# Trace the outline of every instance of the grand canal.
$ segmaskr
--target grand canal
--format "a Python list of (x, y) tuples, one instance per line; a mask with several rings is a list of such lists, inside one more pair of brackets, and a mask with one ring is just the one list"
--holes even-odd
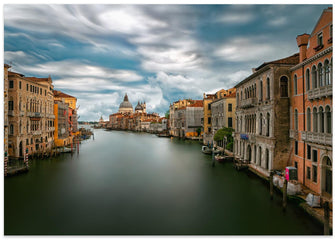
[(107, 131), (94, 129), (95, 137), (82, 143), (79, 154), (65, 154), (50, 159), (30, 161), (31, 168), (28, 173), (4, 179), (4, 234), (59, 234), (72, 235), (90, 234), (163, 235), (197, 235), (251, 235), (298, 234), (305, 235), (322, 234), (323, 228), (307, 215), (293, 203), (289, 202), (287, 209), (284, 213), (281, 207), (281, 195), (276, 193), (272, 202), (269, 197), (268, 186), (258, 178), (249, 173), (236, 171), (230, 163), (217, 164), (213, 169), (211, 165), (211, 157), (201, 154), (200, 143), (166, 138), (159, 138), (154, 135), (128, 132)]

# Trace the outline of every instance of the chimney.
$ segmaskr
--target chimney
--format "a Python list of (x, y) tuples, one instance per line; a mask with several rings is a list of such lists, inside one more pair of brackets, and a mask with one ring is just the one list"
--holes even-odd
[(298, 35), (296, 39), (298, 47), (299, 47), (299, 62), (301, 62), (305, 60), (306, 58), (306, 54), (308, 42), (310, 35), (305, 33), (301, 35)]

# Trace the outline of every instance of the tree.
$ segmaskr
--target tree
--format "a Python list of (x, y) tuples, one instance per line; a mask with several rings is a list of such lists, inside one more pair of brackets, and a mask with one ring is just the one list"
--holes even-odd
[(165, 114), (165, 118), (169, 119), (170, 111), (169, 109)]
[(201, 127), (200, 127), (196, 129), (196, 131), (199, 137), (201, 133)]
[(219, 141), (223, 141), (226, 136), (227, 140), (226, 147), (228, 150), (232, 150), (233, 148), (233, 139), (232, 134), (234, 131), (234, 129), (232, 128), (223, 127), (216, 132), (214, 136), (214, 141), (219, 142)]

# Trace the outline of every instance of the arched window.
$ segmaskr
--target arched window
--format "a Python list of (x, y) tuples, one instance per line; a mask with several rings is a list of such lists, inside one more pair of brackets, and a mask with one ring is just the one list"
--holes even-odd
[(266, 90), (267, 88), (266, 95), (267, 99), (270, 99), (270, 80), (268, 77), (266, 83), (267, 84), (266, 88), (267, 86)]
[(269, 167), (269, 151), (270, 150), (266, 149), (266, 158), (265, 167), (268, 171)]
[(323, 67), (321, 63), (319, 63), (318, 66), (318, 73), (319, 87), (325, 86), (324, 85), (323, 71)]
[(330, 85), (331, 78), (330, 77), (330, 69), (329, 62), (327, 59), (324, 64), (325, 76), (325, 85)]
[(29, 120), (27, 120), (27, 124), (26, 127), (27, 129), (26, 130), (28, 134), (29, 132)]
[(260, 88), (259, 97), (262, 102), (263, 99), (263, 84), (261, 80), (260, 83)]
[(238, 125), (239, 121), (239, 118), (237, 116), (236, 120), (236, 124), (237, 122), (236, 127), (236, 132), (239, 132), (239, 123)]
[(22, 132), (22, 123), (20, 119), (19, 124), (19, 134), (23, 133)]
[(256, 97), (257, 87), (256, 86), (256, 82), (254, 85), (254, 97)]
[(306, 118), (307, 126), (307, 131), (311, 131), (311, 112), (310, 108), (307, 108), (307, 120)]
[(258, 165), (261, 166), (262, 164), (261, 165), (262, 153), (262, 149), (263, 148), (259, 147), (259, 151), (257, 152), (259, 152), (258, 157)]
[(282, 76), (280, 79), (280, 97), (288, 97), (288, 78), (286, 76)]
[(298, 130), (298, 113), (297, 109), (295, 109), (294, 114), (294, 129), (297, 130)]
[(294, 87), (293, 85), (294, 91), (294, 95), (297, 95), (297, 77), (298, 76), (294, 75)]
[(267, 127), (266, 136), (269, 136), (270, 134), (270, 113), (267, 113), (267, 115), (266, 119), (267, 123), (266, 122), (267, 126), (265, 127)]
[(307, 91), (310, 90), (310, 71), (308, 68), (306, 71), (306, 89)]
[(259, 135), (262, 135), (262, 126), (263, 128), (262, 123), (263, 118), (262, 120), (263, 117), (261, 112), (259, 119)]
[(319, 108), (319, 131), (320, 133), (324, 133), (325, 132), (324, 129), (324, 113), (323, 108), (321, 105)]
[(326, 133), (332, 133), (332, 120), (330, 108), (329, 106), (326, 106), (325, 110), (326, 120)]
[(318, 132), (318, 123), (317, 110), (315, 106), (313, 109), (313, 132)]
[(317, 71), (315, 66), (313, 66), (312, 69), (312, 87), (313, 89), (318, 87), (317, 82)]
[(14, 135), (14, 128), (13, 124), (10, 124), (10, 129), (9, 133), (10, 135)]

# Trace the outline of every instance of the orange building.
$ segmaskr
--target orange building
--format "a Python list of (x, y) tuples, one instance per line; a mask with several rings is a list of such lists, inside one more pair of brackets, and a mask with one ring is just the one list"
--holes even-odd
[(298, 181), (324, 198), (328, 199), (332, 199), (332, 83), (333, 79), (332, 72), (332, 7), (324, 10), (311, 34), (304, 34), (300, 35), (296, 38), (299, 49), (299, 64), (291, 68), (291, 80), (290, 88), (291, 102), (290, 113), (291, 115), (290, 128), (291, 150), (290, 163), (298, 169)]

